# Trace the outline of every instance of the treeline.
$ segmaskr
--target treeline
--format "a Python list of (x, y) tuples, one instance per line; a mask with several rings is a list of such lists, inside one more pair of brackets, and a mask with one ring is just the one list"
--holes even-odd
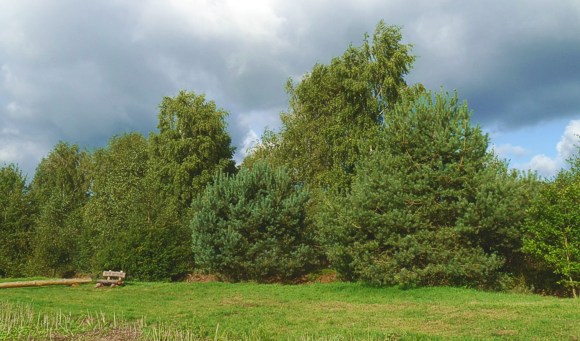
[(235, 169), (230, 137), (226, 131), (225, 112), (203, 96), (181, 91), (175, 98), (164, 98), (160, 106), (158, 131), (147, 137), (134, 133), (113, 137), (105, 147), (90, 153), (76, 146), (61, 142), (41, 161), (29, 186), (15, 166), (4, 167), (0, 176), (1, 206), (2, 211), (0, 245), (0, 276), (44, 275), (53, 276), (70, 276), (77, 273), (97, 273), (106, 269), (122, 269), (137, 279), (156, 280), (176, 279), (192, 270), (194, 263), (189, 225), (192, 199), (201, 191), (217, 172), (234, 173)]
[(62, 141), (39, 165), (29, 186), (16, 166), (4, 166), (0, 172), (0, 276), (94, 274), (106, 269), (123, 269), (138, 280), (176, 280), (193, 271), (205, 271), (230, 281), (291, 282), (323, 268), (334, 268), (342, 279), (380, 285), (422, 286), (447, 285), (502, 289), (518, 286), (553, 293), (576, 293), (580, 271), (580, 162), (577, 156), (554, 180), (541, 180), (536, 175), (512, 170), (489, 149), (489, 137), (471, 123), (471, 112), (456, 94), (428, 91), (420, 85), (408, 86), (404, 79), (415, 59), (409, 45), (402, 44), (400, 29), (380, 23), (372, 36), (366, 36), (362, 46), (352, 46), (328, 65), (318, 64), (297, 83), (288, 81), (289, 111), (281, 115), (281, 131), (267, 131), (259, 144), (238, 168), (232, 160), (233, 150), (225, 122), (226, 113), (201, 95), (183, 91), (173, 98), (164, 98), (160, 106), (158, 130), (147, 137), (137, 133), (113, 137), (106, 147), (89, 152)]

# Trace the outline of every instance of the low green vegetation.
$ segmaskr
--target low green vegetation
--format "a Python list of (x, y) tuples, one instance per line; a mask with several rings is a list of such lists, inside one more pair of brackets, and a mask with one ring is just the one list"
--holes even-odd
[(30, 335), (40, 338), (50, 331), (55, 335), (91, 339), (101, 336), (125, 335), (125, 338), (166, 339), (168, 334), (173, 339), (328, 339), (332, 340), (361, 339), (484, 338), (546, 339), (563, 340), (580, 336), (580, 303), (576, 300), (524, 294), (491, 293), (468, 289), (437, 287), (406, 290), (395, 288), (379, 288), (350, 283), (291, 285), (240, 283), (234, 284), (214, 282), (204, 283), (130, 283), (123, 288), (94, 289), (92, 285), (5, 289), (0, 299), (0, 339), (26, 338)]

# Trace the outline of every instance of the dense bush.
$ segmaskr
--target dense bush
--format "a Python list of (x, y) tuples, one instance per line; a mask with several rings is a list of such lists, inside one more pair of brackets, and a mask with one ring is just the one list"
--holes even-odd
[(233, 177), (222, 173), (216, 176), (213, 184), (207, 187), (203, 194), (192, 203), (194, 214), (191, 225), (193, 232), (193, 249), (197, 267), (232, 281), (246, 280), (267, 281), (290, 281), (314, 269), (319, 263), (319, 255), (315, 244), (314, 231), (306, 215), (306, 206), (309, 200), (309, 193), (299, 185), (295, 184), (284, 170), (275, 170), (265, 163), (257, 163), (250, 169), (243, 169)]

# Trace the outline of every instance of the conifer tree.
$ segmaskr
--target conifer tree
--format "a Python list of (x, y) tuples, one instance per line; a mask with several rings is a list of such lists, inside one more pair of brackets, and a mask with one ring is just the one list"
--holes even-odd
[(197, 266), (211, 273), (217, 274), (228, 280), (254, 280), (263, 282), (278, 281), (291, 281), (316, 268), (320, 263), (320, 252), (316, 246), (313, 227), (306, 214), (306, 206), (309, 200), (309, 193), (300, 186), (296, 185), (283, 169), (274, 170), (268, 164), (260, 162), (250, 169), (242, 169), (235, 177), (220, 173), (206, 189), (193, 203), (194, 216), (191, 224), (193, 232), (193, 248)]
[[(467, 105), (458, 101), (457, 96), (426, 93), (420, 96), (404, 97), (385, 118), (381, 132), (381, 141), (376, 151), (368, 158), (361, 162), (350, 193), (345, 197), (337, 197), (336, 202), (329, 205), (324, 225), (328, 227), (325, 234), (329, 247), (329, 259), (344, 277), (382, 284), (421, 285), (456, 285), (489, 286), (495, 283), (506, 258), (501, 245), (508, 245), (507, 250), (516, 246), (523, 217), (517, 214), (526, 186), (508, 173), (506, 168), (488, 152), (488, 138), (479, 127), (471, 125)], [(505, 214), (509, 210), (515, 210), (517, 219)], [(483, 201), (489, 196), (499, 200), (493, 203)], [(507, 179), (513, 183), (507, 186), (501, 183)]]

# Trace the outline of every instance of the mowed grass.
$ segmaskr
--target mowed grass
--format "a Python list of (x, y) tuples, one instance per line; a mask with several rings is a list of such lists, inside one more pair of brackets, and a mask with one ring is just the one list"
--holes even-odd
[[(386, 339), (466, 339), (536, 339), (577, 340), (580, 336), (580, 300), (519, 294), (495, 293), (455, 288), (426, 288), (407, 290), (395, 288), (378, 288), (349, 283), (294, 285), (269, 285), (249, 283), (142, 283), (132, 282), (124, 287), (95, 289), (93, 285), (0, 289), (0, 307), (24, 307), (39, 316), (51, 316), (64, 315), (75, 321), (86, 321), (90, 318), (103, 321), (101, 326), (92, 322), (95, 328), (116, 328), (120, 321), (126, 321), (125, 328), (148, 329), (147, 333), (126, 334), (152, 339), (165, 339), (158, 332), (175, 332), (183, 338), (196, 339), (302, 339), (306, 340), (325, 339), (340, 340), (361, 339), (365, 340)], [(79, 338), (85, 335), (89, 340), (92, 334), (80, 334), (75, 337), (75, 327), (69, 327), (70, 338)]]

